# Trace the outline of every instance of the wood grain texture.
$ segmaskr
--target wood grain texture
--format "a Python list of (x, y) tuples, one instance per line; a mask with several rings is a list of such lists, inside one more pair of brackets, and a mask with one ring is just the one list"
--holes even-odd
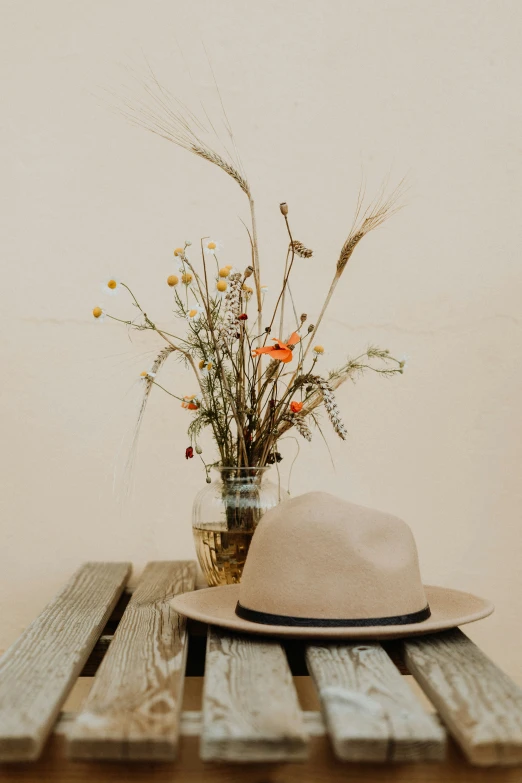
[(407, 764), (340, 763), (333, 755), (330, 743), (323, 730), (314, 731), (314, 724), (320, 725), (320, 717), (317, 713), (305, 714), (305, 725), (310, 734), (309, 757), (306, 763), (269, 763), (265, 764), (231, 763), (208, 764), (200, 759), (198, 730), (200, 721), (199, 713), (182, 714), (181, 728), (183, 736), (176, 761), (157, 764), (138, 762), (70, 761), (64, 754), (64, 743), (68, 720), (60, 722), (37, 762), (17, 765), (0, 764), (0, 780), (4, 783), (35, 783), (41, 781), (56, 783), (157, 783), (173, 783), (177, 781), (184, 783), (521, 783), (520, 769), (511, 767), (487, 768), (470, 766), (456, 746), (450, 740), (447, 760), (440, 764), (427, 763)]
[(278, 642), (250, 638), (226, 633), (221, 629), (210, 627), (208, 636), (203, 703), (203, 725), (201, 741), (201, 757), (204, 761), (265, 762), (302, 760), (306, 758), (308, 740), (297, 696), (283, 649)]
[[(203, 713), (199, 710), (183, 710), (180, 715), (179, 726), (179, 737), (200, 737), (203, 729)], [(306, 731), (309, 736), (325, 736), (327, 732), (323, 717), (321, 712), (313, 711), (303, 711), (302, 714), (304, 726)], [(77, 714), (71, 711), (69, 712), (62, 712), (59, 719), (56, 723), (53, 730), (54, 734), (69, 737), (74, 729)]]
[(470, 761), (477, 765), (509, 765), (522, 763), (522, 690), (505, 674), (458, 628), (442, 633), (410, 639), (404, 642), (405, 658), (408, 668), (435, 706), (442, 718)]
[(87, 563), (79, 569), (53, 600), (0, 659), (0, 761), (23, 761), (37, 758), (67, 695), (73, 685), (114, 607), (131, 571), (129, 563)]
[(444, 759), (446, 748), (445, 731), (434, 717), (426, 713), (389, 657), (378, 643), (348, 645), (308, 646), (306, 654), (308, 667), (317, 687), (334, 751), (338, 758), (345, 761), (402, 762), (439, 761)]
[(187, 649), (186, 620), (178, 616), (170, 606), (169, 600), (179, 593), (194, 589), (196, 573), (195, 563), (191, 561), (175, 562), (152, 562), (147, 565), (126, 609), (109, 647), (95, 677), (94, 685), (70, 733), (68, 751), (71, 758), (98, 759), (112, 759), (167, 760), (175, 758), (178, 744), (179, 723)]

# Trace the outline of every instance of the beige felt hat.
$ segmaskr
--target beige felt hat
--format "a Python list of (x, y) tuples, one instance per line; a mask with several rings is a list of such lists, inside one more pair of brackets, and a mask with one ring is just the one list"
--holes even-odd
[(424, 586), (421, 580), (416, 545), (411, 531), (406, 523), (392, 515), (353, 504), (326, 493), (312, 492), (291, 499), (273, 508), (263, 516), (253, 537), (240, 584), (205, 589), (177, 596), (170, 602), (176, 611), (193, 619), (241, 632), (276, 636), (326, 638), (388, 638), (424, 634), (447, 629), (483, 618), (492, 613), (493, 605), (488, 601), (467, 593), (447, 588)]

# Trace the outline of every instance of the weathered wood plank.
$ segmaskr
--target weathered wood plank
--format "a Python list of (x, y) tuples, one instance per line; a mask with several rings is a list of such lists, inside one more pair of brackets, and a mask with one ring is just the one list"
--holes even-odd
[(410, 671), (432, 702), (471, 763), (478, 765), (509, 765), (522, 763), (522, 690), (505, 674), (458, 628), (439, 634), (408, 639), (404, 644), (406, 662)]
[(445, 759), (446, 733), (435, 718), (426, 713), (389, 657), (378, 643), (361, 644), (337, 644), (307, 647), (307, 664), (320, 696), (324, 715), (335, 753), (339, 759), (346, 761), (397, 762), (438, 761)]
[(283, 649), (277, 641), (257, 640), (226, 633), (221, 629), (210, 627), (208, 636), (203, 703), (203, 725), (201, 741), (201, 758), (205, 761), (264, 762), (305, 760), (307, 753), (308, 739), (292, 678)]
[(209, 764), (200, 759), (199, 749), (200, 713), (182, 713), (181, 726), (182, 739), (176, 761), (159, 764), (131, 761), (117, 763), (100, 761), (71, 761), (64, 756), (63, 748), (70, 715), (59, 722), (40, 759), (36, 762), (18, 765), (0, 764), (0, 780), (4, 783), (33, 783), (40, 781), (59, 783), (172, 783), (178, 782), (187, 783), (267, 783), (517, 783), (521, 781), (520, 769), (512, 767), (487, 768), (470, 766), (456, 746), (450, 741), (447, 761), (441, 764), (426, 763), (395, 765), (356, 763), (340, 763), (332, 752), (318, 713), (304, 713), (306, 727), (310, 735), (309, 757), (306, 763), (296, 763), (252, 765), (247, 763), (231, 763)]
[[(179, 733), (180, 737), (198, 737), (202, 734), (203, 720), (203, 713), (199, 710), (183, 710), (180, 715), (179, 724)], [(317, 711), (303, 711), (302, 714), (305, 730), (309, 736), (323, 736), (327, 734), (322, 713)], [(59, 719), (56, 723), (53, 730), (53, 734), (68, 737), (74, 729), (77, 714), (73, 712), (62, 712)], [(4, 783), (1, 774), (0, 779)]]
[(67, 584), (0, 659), (0, 761), (23, 761), (37, 758), (69, 691), (73, 685), (114, 607), (131, 571), (129, 563), (87, 563), (75, 573)]
[(196, 569), (193, 561), (154, 562), (147, 565), (125, 611), (108, 650), (96, 674), (94, 684), (69, 736), (68, 751), (71, 758), (96, 759), (114, 759), (167, 760), (176, 758), (187, 646), (186, 621), (177, 615), (168, 602), (178, 593), (194, 589)]

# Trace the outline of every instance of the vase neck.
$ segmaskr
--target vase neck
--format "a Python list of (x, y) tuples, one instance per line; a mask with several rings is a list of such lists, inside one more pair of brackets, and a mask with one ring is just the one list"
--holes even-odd
[(270, 468), (270, 466), (265, 466), (261, 467), (217, 467), (213, 469), (220, 474), (221, 479), (224, 483), (235, 482), (253, 483), (261, 481), (265, 474)]

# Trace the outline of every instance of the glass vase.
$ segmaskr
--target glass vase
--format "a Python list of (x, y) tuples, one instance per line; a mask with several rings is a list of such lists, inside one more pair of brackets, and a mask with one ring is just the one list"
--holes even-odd
[(193, 506), (193, 531), (198, 559), (209, 586), (214, 586), (237, 583), (240, 579), (252, 537), (259, 520), (266, 511), (289, 497), (288, 492), (265, 477), (271, 466), (242, 468), (235, 467), (215, 468), (220, 477), (206, 485), (195, 498)]

